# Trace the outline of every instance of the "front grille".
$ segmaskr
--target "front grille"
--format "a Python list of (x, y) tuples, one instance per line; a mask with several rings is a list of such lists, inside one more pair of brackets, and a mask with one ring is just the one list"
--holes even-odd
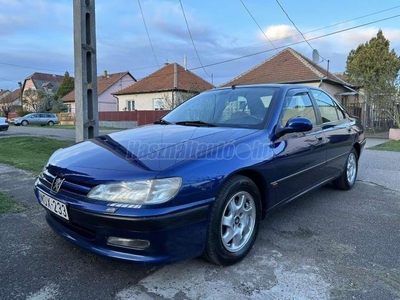
[[(71, 181), (66, 179), (63, 183), (59, 192), (60, 194), (64, 191), (80, 195), (85, 196), (87, 195), (91, 188), (92, 187), (90, 187), (75, 183)], [(47, 170), (45, 170), (41, 175), (39, 178), (40, 182), (49, 189), (51, 189), (51, 186), (56, 176), (56, 175), (52, 174)]]

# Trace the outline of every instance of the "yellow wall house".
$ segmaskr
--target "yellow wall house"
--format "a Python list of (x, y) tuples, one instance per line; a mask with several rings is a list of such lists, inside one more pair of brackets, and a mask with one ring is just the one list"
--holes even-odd
[(160, 69), (125, 89), (114, 94), (118, 99), (119, 107), (119, 111), (148, 110), (170, 110), (191, 97), (203, 91), (213, 88), (213, 85), (176, 63), (167, 64)]

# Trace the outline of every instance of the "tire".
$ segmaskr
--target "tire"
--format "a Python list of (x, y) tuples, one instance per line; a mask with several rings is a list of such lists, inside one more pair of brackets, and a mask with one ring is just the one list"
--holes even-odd
[(358, 170), (358, 157), (357, 153), (353, 147), (347, 158), (345, 167), (343, 172), (340, 177), (334, 180), (333, 183), (334, 184), (336, 188), (343, 190), (348, 190), (352, 189), (356, 181)]
[(54, 122), (52, 121), (50, 121), (46, 124), (49, 126), (53, 126), (54, 124)]
[(207, 228), (207, 233), (205, 249), (203, 255), (206, 259), (215, 264), (223, 266), (228, 266), (236, 263), (245, 257), (251, 249), (255, 242), (259, 230), (261, 217), (261, 198), (257, 187), (254, 182), (247, 177), (243, 176), (234, 176), (226, 181), (221, 187), (213, 204)]
[(23, 120), (21, 123), (22, 126), (26, 126), (30, 123), (26, 120)]

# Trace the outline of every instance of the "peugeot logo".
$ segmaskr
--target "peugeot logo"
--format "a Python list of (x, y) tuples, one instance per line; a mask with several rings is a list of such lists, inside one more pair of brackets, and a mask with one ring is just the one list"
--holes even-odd
[(55, 193), (58, 193), (65, 179), (60, 177), (55, 177), (51, 185), (51, 191)]

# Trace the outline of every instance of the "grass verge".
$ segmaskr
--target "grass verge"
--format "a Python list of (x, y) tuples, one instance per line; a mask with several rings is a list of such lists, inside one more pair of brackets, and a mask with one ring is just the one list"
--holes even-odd
[(13, 198), (6, 194), (2, 192), (0, 192), (0, 214), (2, 213), (15, 211), (19, 211), (24, 209), (25, 208), (21, 205), (16, 203)]
[(38, 174), (40, 173), (48, 159), (54, 151), (72, 145), (73, 141), (63, 141), (40, 137), (8, 137), (0, 140), (0, 163), (3, 163)]
[(371, 147), (368, 149), (376, 150), (391, 151), (400, 152), (400, 141), (390, 140), (382, 144)]
[[(29, 125), (29, 127), (35, 127), (51, 129), (66, 129), (75, 130), (75, 125), (61, 125), (57, 124), (59, 125), (48, 126), (34, 125)], [(117, 131), (127, 129), (125, 128), (119, 128), (103, 126), (101, 126), (100, 125), (99, 130), (115, 130)]]

